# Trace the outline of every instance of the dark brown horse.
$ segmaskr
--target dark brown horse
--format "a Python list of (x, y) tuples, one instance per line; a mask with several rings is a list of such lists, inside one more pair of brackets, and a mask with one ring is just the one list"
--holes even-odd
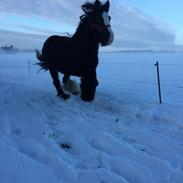
[(40, 61), (38, 64), (44, 69), (49, 71), (53, 79), (53, 83), (56, 88), (58, 96), (59, 96), (65, 99), (69, 98), (70, 95), (65, 93), (62, 89), (59, 79), (58, 73), (60, 72), (64, 75), (63, 82), (66, 83), (70, 75), (77, 76), (81, 78), (81, 82), (80, 86), (81, 90), (81, 99), (85, 101), (91, 101), (94, 99), (96, 88), (98, 84), (96, 73), (96, 69), (98, 64), (98, 55), (99, 43), (102, 46), (106, 46), (111, 44), (114, 36), (110, 24), (110, 17), (108, 14), (110, 4), (108, 0), (104, 5), (98, 0), (93, 3), (86, 3), (82, 5), (82, 9), (86, 13), (80, 17), (81, 20), (77, 29), (75, 33), (72, 37), (60, 36), (55, 35), (48, 38), (44, 44), (42, 49), (42, 53), (37, 51), (37, 57)]

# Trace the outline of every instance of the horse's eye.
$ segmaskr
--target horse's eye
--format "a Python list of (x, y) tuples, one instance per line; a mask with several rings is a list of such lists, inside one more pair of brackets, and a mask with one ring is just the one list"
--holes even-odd
[(109, 20), (111, 20), (111, 16), (109, 16)]

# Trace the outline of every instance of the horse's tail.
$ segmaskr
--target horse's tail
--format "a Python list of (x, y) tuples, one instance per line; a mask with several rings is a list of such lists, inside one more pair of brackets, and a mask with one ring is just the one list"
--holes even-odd
[(40, 71), (41, 69), (42, 71), (42, 69), (47, 71), (49, 68), (48, 64), (47, 64), (43, 58), (43, 57), (42, 53), (38, 50), (36, 50), (36, 56), (39, 61), (38, 63), (35, 63), (41, 67)]

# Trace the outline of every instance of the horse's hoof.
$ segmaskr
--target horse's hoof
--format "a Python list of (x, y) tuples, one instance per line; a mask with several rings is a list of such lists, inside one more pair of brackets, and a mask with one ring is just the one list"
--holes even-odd
[(75, 95), (79, 95), (81, 93), (78, 91), (73, 91), (72, 94)]
[(71, 97), (70, 96), (69, 94), (62, 94), (62, 98), (65, 100), (66, 100)]
[(67, 99), (71, 97), (69, 96), (71, 95), (67, 94), (63, 93), (65, 94), (58, 95), (65, 100), (67, 100)]
[(92, 102), (94, 99), (94, 97), (91, 98), (87, 97), (89, 98), (85, 97), (81, 97), (81, 99), (85, 102)]

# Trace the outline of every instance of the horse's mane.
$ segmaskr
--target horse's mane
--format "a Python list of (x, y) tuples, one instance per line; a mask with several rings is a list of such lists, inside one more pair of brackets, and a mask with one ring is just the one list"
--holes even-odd
[(82, 9), (85, 13), (86, 14), (93, 11), (94, 7), (94, 3), (88, 2), (84, 3), (81, 7)]
[(74, 39), (79, 39), (81, 35), (81, 34), (85, 33), (81, 30), (86, 29), (88, 23), (88, 19), (89, 19), (88, 15), (84, 14), (85, 15), (80, 16), (80, 21), (78, 26), (73, 36), (71, 37)]
[(72, 38), (76, 39), (80, 37), (83, 27), (85, 27), (87, 25), (89, 17), (90, 17), (90, 15), (93, 11), (95, 7), (94, 3), (89, 2), (85, 2), (81, 7), (81, 8), (84, 12), (84, 14), (80, 16), (80, 21), (75, 33), (74, 34), (72, 37)]

